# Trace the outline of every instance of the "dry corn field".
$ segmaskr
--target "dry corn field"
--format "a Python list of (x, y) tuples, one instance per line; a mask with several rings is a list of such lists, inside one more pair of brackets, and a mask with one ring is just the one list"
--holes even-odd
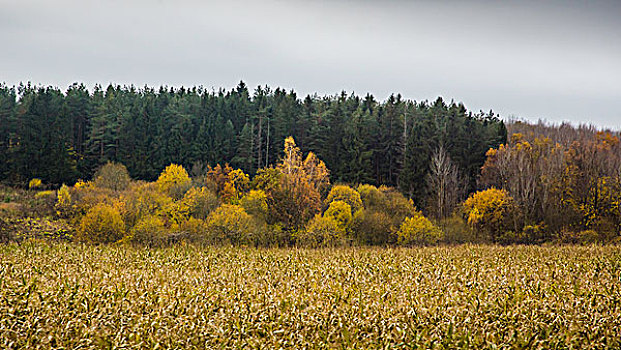
[(324, 250), (175, 247), (153, 250), (120, 246), (94, 246), (60, 243), (29, 243), (0, 245), (0, 349), (74, 349), (103, 348), (114, 349), (197, 348), (429, 348), (442, 349), (465, 348), (556, 348), (621, 348), (621, 247), (514, 247), (468, 246), (409, 249), (349, 248)]

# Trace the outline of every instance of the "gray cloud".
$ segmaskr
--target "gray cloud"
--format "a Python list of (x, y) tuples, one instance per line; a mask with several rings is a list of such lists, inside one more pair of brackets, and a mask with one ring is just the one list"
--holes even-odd
[(370, 92), (382, 99), (394, 92), (416, 100), (433, 99), (438, 96), (463, 102), (473, 110), (483, 109), (530, 119), (545, 118), (551, 121), (591, 122), (603, 126), (621, 128), (621, 23), (621, 3), (617, 1), (444, 1), (252, 1), (130, 1), (110, 0), (0, 1), (0, 80), (12, 84), (27, 81), (64, 87), (77, 80), (88, 85), (114, 83), (142, 85), (203, 85), (207, 87), (233, 87), (241, 78), (251, 86), (266, 84), (296, 89), (301, 95), (309, 93), (332, 94), (345, 90), (363, 94)]

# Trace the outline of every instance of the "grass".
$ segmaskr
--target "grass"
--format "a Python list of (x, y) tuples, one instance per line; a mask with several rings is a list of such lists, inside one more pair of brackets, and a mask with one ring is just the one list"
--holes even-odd
[(157, 348), (444, 348), (541, 348), (621, 348), (621, 248), (600, 246), (580, 247), (524, 247), (466, 246), (411, 249), (350, 248), (325, 250), (175, 247), (153, 250), (120, 246), (92, 246), (67, 243), (28, 242), (0, 246), (0, 349), (32, 348), (108, 348), (112, 349)]

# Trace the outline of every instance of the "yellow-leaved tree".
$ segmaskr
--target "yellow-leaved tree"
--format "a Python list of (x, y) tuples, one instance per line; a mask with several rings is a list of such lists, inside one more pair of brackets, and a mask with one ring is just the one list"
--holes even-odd
[(176, 199), (180, 199), (189, 188), (191, 184), (191, 180), (186, 170), (180, 165), (170, 163), (160, 175), (157, 181), (158, 190)]
[(516, 213), (516, 209), (514, 201), (507, 191), (494, 188), (491, 188), (486, 190), (477, 192), (471, 195), (463, 204), (464, 214), (466, 219), (473, 229), (489, 235), (489, 236), (496, 243), (501, 235), (507, 231), (511, 230), (515, 230), (514, 221)]

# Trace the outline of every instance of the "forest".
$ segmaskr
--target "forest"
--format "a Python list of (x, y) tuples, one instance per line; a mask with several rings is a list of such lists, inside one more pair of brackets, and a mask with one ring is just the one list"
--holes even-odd
[(367, 94), (364, 98), (351, 94), (298, 97), (295, 92), (259, 86), (251, 93), (242, 81), (235, 89), (212, 91), (201, 88), (136, 88), (132, 86), (95, 86), (92, 92), (76, 83), (63, 92), (59, 88), (25, 85), (16, 87), (0, 86), (0, 171), (4, 200), (1, 231), (17, 233), (24, 220), (39, 220), (33, 226), (78, 240), (98, 242), (128, 241), (151, 244), (182, 240), (220, 243), (285, 246), (295, 244), (317, 246), (350, 244), (401, 245), (475, 242), (518, 243), (618, 241), (621, 224), (621, 150), (618, 133), (593, 127), (512, 121), (506, 125), (495, 113), (470, 112), (461, 104), (442, 100), (416, 102), (394, 94), (382, 102)]

